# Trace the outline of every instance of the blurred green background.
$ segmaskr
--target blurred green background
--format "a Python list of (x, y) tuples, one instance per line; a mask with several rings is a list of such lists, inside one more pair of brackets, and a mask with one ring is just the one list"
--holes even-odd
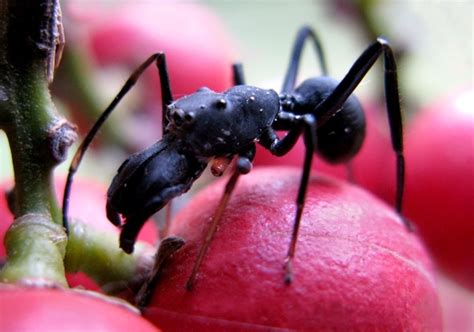
[[(356, 58), (373, 39), (369, 37), (366, 31), (367, 24), (351, 11), (358, 2), (368, 6), (371, 22), (378, 34), (386, 36), (394, 47), (403, 47), (405, 54), (399, 65), (400, 74), (402, 78), (400, 85), (404, 95), (412, 100), (414, 107), (426, 103), (462, 84), (472, 81), (474, 76), (473, 65), (473, 2), (460, 0), (445, 1), (427, 0), (335, 1), (213, 1), (205, 1), (218, 12), (233, 35), (237, 38), (239, 54), (245, 66), (249, 81), (258, 82), (269, 80), (280, 81), (286, 67), (293, 39), (298, 28), (303, 24), (307, 24), (316, 29), (324, 46), (331, 75), (341, 79)], [(379, 90), (382, 72), (377, 69), (370, 72), (368, 79), (358, 88), (358, 94), (368, 95)], [(316, 74), (311, 56), (307, 51), (305, 66), (307, 75)]]
[[(229, 1), (208, 0), (199, 2), (215, 11), (233, 40), (235, 60), (243, 62), (248, 84), (279, 89), (288, 62), (290, 50), (297, 30), (303, 23), (312, 26), (317, 32), (323, 44), (331, 76), (341, 79), (351, 65), (373, 39), (372, 34), (381, 34), (388, 38), (394, 47), (403, 54), (399, 61), (400, 85), (403, 105), (406, 112), (411, 113), (462, 85), (473, 81), (474, 76), (473, 61), (473, 2), (461, 0), (414, 0), (314, 1), (305, 0), (267, 1)], [(363, 99), (377, 99), (381, 96), (383, 75), (380, 61), (355, 92)], [(100, 107), (110, 101), (116, 91), (123, 83), (131, 69), (127, 69), (104, 82), (99, 82), (103, 87)], [(0, 133), (0, 180), (11, 177), (12, 173), (9, 148), (4, 133)], [(124, 1), (109, 1), (76, 0), (63, 2), (63, 11), (66, 18), (68, 14), (66, 7), (72, 2), (77, 7), (91, 8), (109, 6), (120, 6)], [(319, 74), (312, 52), (305, 52), (300, 79)], [(110, 169), (105, 177), (114, 175), (118, 159), (103, 155), (93, 162)], [(168, 5), (175, 5), (177, 10), (191, 3), (190, 1), (163, 1)], [(65, 26), (67, 42), (73, 43), (75, 38), (68, 38), (74, 27), (68, 25), (66, 19)], [(161, 1), (134, 1), (137, 6), (145, 3), (159, 6)], [(98, 176), (95, 166), (89, 166), (89, 175)], [(59, 168), (64, 172), (67, 162)], [(62, 111), (62, 103), (58, 101), (58, 108)], [(175, 22), (178, 30), (181, 22)], [(101, 164), (100, 158), (107, 160)]]

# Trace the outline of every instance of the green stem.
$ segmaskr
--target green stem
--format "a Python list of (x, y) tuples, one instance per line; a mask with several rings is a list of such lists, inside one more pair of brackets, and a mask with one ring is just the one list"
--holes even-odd
[(15, 177), (14, 206), (15, 222), (6, 235), (5, 243), (8, 256), (6, 264), (0, 273), (0, 278), (4, 281), (12, 282), (28, 279), (46, 279), (61, 285), (65, 285), (64, 270), (62, 259), (65, 253), (65, 233), (60, 226), (61, 220), (52, 185), (52, 173), (55, 166), (64, 159), (66, 151), (75, 138), (74, 127), (57, 114), (49, 93), (48, 86), (57, 56), (61, 26), (59, 4), (57, 0), (30, 1), (26, 0), (7, 0), (0, 3), (0, 128), (6, 132), (11, 149)]
[(11, 87), (11, 105), (1, 111), (13, 113), (13, 121), (4, 127), (11, 148), (15, 179), (15, 216), (20, 216), (30, 213), (36, 213), (49, 214), (56, 223), (60, 223), (60, 216), (54, 193), (52, 189), (52, 172), (58, 161), (52, 149), (53, 140), (58, 138), (52, 138), (57, 127), (61, 123), (61, 119), (54, 113), (54, 106), (51, 101), (47, 87), (44, 83), (45, 77), (40, 68), (33, 67), (31, 71), (17, 72)]
[(126, 255), (118, 248), (118, 234), (105, 234), (77, 225), (71, 228), (69, 241), (62, 226), (61, 214), (55, 196), (53, 183), (53, 169), (65, 158), (67, 150), (76, 137), (74, 127), (57, 114), (49, 92), (49, 83), (52, 79), (52, 69), (58, 58), (61, 25), (58, 0), (0, 0), (0, 129), (6, 132), (12, 153), (15, 181), (13, 212), (16, 219), (4, 238), (7, 251), (7, 262), (0, 271), (0, 282), (36, 282), (67, 286), (65, 278), (65, 264), (68, 271), (82, 271), (91, 276), (101, 285), (115, 291), (129, 287), (134, 280), (141, 279), (150, 266), (148, 251), (142, 246), (138, 246), (135, 255)]
[(67, 284), (64, 274), (64, 267), (62, 261), (65, 252), (67, 239), (64, 232), (61, 227), (51, 222), (49, 216), (40, 214), (28, 214), (16, 219), (5, 238), (5, 244), (8, 249), (8, 258), (6, 264), (0, 272), (0, 282), (24, 282), (46, 283), (58, 284), (66, 288)]
[(133, 283), (141, 283), (152, 266), (154, 250), (150, 245), (139, 242), (136, 244), (134, 253), (131, 256), (125, 253), (118, 247), (118, 234), (98, 230), (81, 223), (76, 220), (72, 220), (69, 232), (69, 237), (65, 259), (65, 265), (68, 272), (83, 272), (93, 279), (100, 286), (111, 293), (115, 293), (124, 289), (129, 289)]

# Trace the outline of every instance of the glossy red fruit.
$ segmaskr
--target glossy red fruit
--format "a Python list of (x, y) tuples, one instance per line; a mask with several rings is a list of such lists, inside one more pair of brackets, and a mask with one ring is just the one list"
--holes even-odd
[[(360, 151), (350, 162), (352, 181), (356, 184), (365, 188), (376, 195), (386, 200), (389, 204), (393, 204), (395, 193), (393, 185), (387, 187), (387, 182), (395, 183), (395, 158), (391, 143), (387, 117), (384, 106), (374, 104), (370, 102), (365, 102), (364, 109), (367, 126), (365, 139)], [(289, 166), (302, 167), (303, 163), (305, 147), (301, 138), (296, 146), (286, 155), (282, 157), (273, 156), (271, 153), (258, 145), (254, 164), (257, 166), (262, 165), (284, 165)], [(343, 164), (330, 164), (320, 158), (315, 156), (312, 167), (315, 172), (329, 174), (341, 179), (348, 180), (349, 176), (347, 165)], [(379, 171), (383, 169), (383, 174)]]
[(0, 331), (23, 332), (32, 331), (39, 332), (74, 331), (129, 331), (158, 332), (157, 328), (141, 317), (138, 312), (127, 306), (109, 301), (95, 295), (57, 289), (39, 288), (27, 288), (3, 285), (0, 289)]
[[(165, 52), (172, 92), (175, 99), (195, 92), (198, 88), (207, 87), (216, 91), (226, 91), (232, 84), (232, 64), (235, 60), (233, 48), (233, 40), (222, 22), (212, 9), (202, 3), (163, 1), (123, 1), (107, 4), (95, 2), (90, 4), (73, 0), (66, 5), (65, 13), (73, 20), (72, 39), (82, 52), (90, 56), (97, 72), (108, 73), (105, 77), (110, 79), (110, 69), (115, 70), (119, 69), (123, 77), (130, 74), (151, 55), (158, 52)], [(127, 139), (127, 146), (133, 150), (140, 150), (160, 138), (162, 114), (161, 94), (158, 70), (153, 63), (144, 73), (129, 95), (137, 96), (135, 100), (129, 97), (118, 107), (125, 107), (129, 111), (137, 111), (123, 130)], [(125, 82), (123, 78), (112, 85), (110, 80), (106, 83), (107, 87), (116, 86), (112, 91), (118, 91), (119, 87)], [(85, 121), (79, 112), (75, 117), (79, 123)], [(79, 109), (74, 101), (70, 106), (73, 111)], [(123, 104), (132, 101), (133, 106)]]
[(310, 183), (299, 236), (294, 264), (294, 279), (291, 285), (284, 285), (283, 262), (287, 251), (294, 218), (296, 193), (300, 178), (300, 169), (276, 167), (256, 169), (249, 174), (241, 177), (199, 272), (194, 288), (190, 291), (185, 291), (185, 285), (225, 184), (222, 180), (200, 192), (178, 215), (170, 232), (184, 238), (187, 244), (169, 260), (151, 303), (143, 315), (166, 330), (175, 331), (191, 328), (195, 331), (255, 331), (281, 328), (301, 331), (334, 330), (441, 330), (440, 310), (429, 258), (417, 237), (408, 232), (394, 211), (364, 190), (327, 177), (312, 177)]
[[(231, 67), (233, 60), (233, 55), (231, 39), (222, 23), (210, 9), (202, 5), (194, 3), (155, 3), (130, 1), (101, 17), (93, 25), (90, 31), (89, 38), (92, 53), (100, 64), (105, 65), (118, 64), (136, 67), (153, 53), (164, 51), (167, 57), (167, 61), (173, 93), (177, 97), (195, 92), (199, 88), (205, 86), (218, 91), (226, 90), (231, 84)], [(150, 96), (153, 100), (158, 101), (159, 82), (157, 69), (153, 68), (147, 78), (151, 81), (144, 93), (145, 97)]]
[(417, 226), (420, 233), (440, 267), (455, 279), (474, 291), (474, 113), (474, 89), (472, 85), (421, 110), (410, 126), (406, 141), (407, 179), (405, 202), (405, 213)]

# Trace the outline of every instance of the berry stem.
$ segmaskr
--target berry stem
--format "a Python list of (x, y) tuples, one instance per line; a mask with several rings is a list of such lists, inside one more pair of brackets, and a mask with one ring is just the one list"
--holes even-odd
[(49, 92), (49, 84), (53, 78), (54, 68), (59, 61), (63, 43), (61, 16), (59, 0), (8, 0), (0, 2), (0, 83), (0, 129), (6, 132), (11, 150), (15, 179), (15, 187), (13, 193), (13, 212), (16, 220), (6, 235), (5, 242), (8, 256), (6, 264), (0, 272), (0, 281), (11, 282), (26, 280), (45, 280), (65, 286), (63, 259), (65, 252), (66, 237), (60, 225), (61, 219), (52, 184), (52, 177), (55, 166), (65, 159), (67, 149), (73, 142), (76, 136), (74, 126), (57, 114)]

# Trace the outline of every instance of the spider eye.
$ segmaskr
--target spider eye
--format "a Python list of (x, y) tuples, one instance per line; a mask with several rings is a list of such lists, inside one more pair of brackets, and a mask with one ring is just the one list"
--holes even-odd
[(227, 101), (223, 98), (221, 98), (216, 101), (216, 107), (219, 109), (224, 109), (226, 107), (227, 103)]
[(194, 120), (195, 116), (194, 112), (185, 112), (184, 116), (184, 120), (187, 122), (190, 122)]
[(186, 118), (186, 112), (179, 108), (172, 108), (169, 114), (170, 118), (176, 126), (180, 127), (185, 122)]

